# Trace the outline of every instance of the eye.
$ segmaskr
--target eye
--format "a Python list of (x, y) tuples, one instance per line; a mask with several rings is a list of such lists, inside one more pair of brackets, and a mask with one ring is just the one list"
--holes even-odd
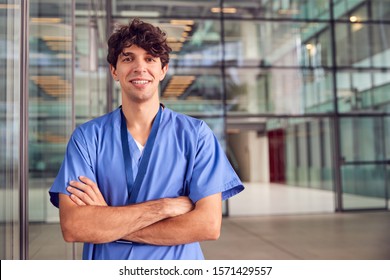
[(125, 57), (121, 60), (124, 62), (129, 62), (133, 60), (129, 57)]
[(147, 57), (146, 60), (148, 62), (154, 62), (157, 60), (153, 57)]

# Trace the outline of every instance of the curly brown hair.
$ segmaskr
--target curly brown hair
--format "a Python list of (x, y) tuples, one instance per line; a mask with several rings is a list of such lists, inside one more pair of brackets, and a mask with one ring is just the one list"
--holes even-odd
[(137, 18), (127, 25), (120, 25), (108, 39), (108, 51), (107, 60), (109, 64), (116, 68), (118, 57), (123, 51), (126, 48), (135, 45), (142, 48), (155, 57), (159, 57), (163, 67), (169, 63), (169, 53), (173, 50), (167, 45), (166, 33), (161, 30), (160, 28), (148, 23), (144, 22)]

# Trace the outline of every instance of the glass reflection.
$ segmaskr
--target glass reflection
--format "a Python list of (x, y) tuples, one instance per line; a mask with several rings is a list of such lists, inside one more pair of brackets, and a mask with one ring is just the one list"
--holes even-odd
[(249, 0), (243, 1), (225, 0), (223, 3), (223, 11), (226, 17), (249, 18), (266, 18), (289, 19), (329, 19), (329, 0), (319, 0), (311, 1), (301, 0), (279, 1), (251, 1)]
[(196, 18), (200, 17), (205, 18), (219, 17), (219, 13), (218, 9), (219, 5), (219, 0), (198, 0), (200, 1), (184, 0), (179, 1), (173, 0), (165, 0), (145, 1), (117, 0), (111, 2), (113, 3), (112, 10), (113, 16), (119, 18), (132, 18), (136, 17), (144, 19), (147, 18), (168, 18), (166, 17), (174, 18), (178, 17), (186, 19), (187, 18)]
[(390, 13), (390, 1), (386, 0), (372, 0), (368, 1), (360, 0), (345, 0), (341, 1), (337, 0), (333, 0), (334, 4), (334, 9), (336, 17), (343, 20), (347, 20), (356, 22), (360, 21), (377, 20), (388, 20)]
[[(227, 125), (228, 130), (227, 153), (236, 170), (243, 180), (247, 182), (268, 182), (272, 184), (282, 184), (286, 185), (333, 191), (333, 175), (331, 145), (332, 136), (329, 118), (258, 118), (256, 123), (251, 117), (252, 126), (248, 126), (248, 120), (240, 124), (229, 121)], [(250, 146), (250, 152), (246, 151)]]
[[(381, 23), (375, 23), (371, 24), (365, 23), (337, 23), (336, 25), (337, 63), (339, 66), (360, 67), (381, 67), (388, 68), (388, 63), (390, 56), (388, 48), (390, 31), (386, 26)], [(360, 42), (368, 42), (364, 44)]]
[(360, 117), (350, 118), (344, 117), (340, 119), (340, 136), (342, 155), (343, 161), (347, 163), (350, 162), (373, 161), (383, 161), (385, 158), (385, 145), (384, 141), (385, 123), (383, 117)]
[(360, 165), (347, 165), (342, 167), (343, 199), (343, 208), (347, 210), (350, 209), (371, 209), (380, 208), (385, 209), (387, 197), (386, 190), (386, 179), (387, 172), (386, 165), (380, 164), (362, 164)]
[(332, 87), (333, 83), (332, 73), (321, 68), (317, 69), (309, 69), (301, 68), (294, 69), (268, 68), (227, 68), (226, 73), (227, 109), (229, 113), (233, 113), (237, 112), (255, 114), (259, 113), (280, 114), (298, 114), (328, 112), (334, 111)]
[(329, 26), (324, 23), (288, 22), (289, 21), (276, 22), (230, 21), (226, 20), (224, 23), (225, 33), (225, 57), (227, 65), (273, 67), (271, 66), (285, 67), (324, 67), (331, 66), (332, 56), (330, 34)]
[(2, 7), (0, 7), (0, 112), (0, 200), (0, 259), (20, 259), (20, 237), (19, 233), (20, 229), (20, 212), (19, 208), (20, 182), (20, 151), (19, 147), (21, 134), (20, 129), (20, 69), (22, 66), (19, 59), (20, 53), (20, 44), (21, 32), (20, 24), (21, 20), (20, 1), (5, 1), (0, 1)]
[(361, 71), (338, 71), (337, 76), (337, 85), (338, 107), (340, 112), (363, 111), (367, 112), (370, 111), (386, 112), (390, 98), (388, 91), (390, 87), (390, 77), (386, 71)]
[(223, 115), (222, 91), (223, 84), (220, 68), (186, 68), (170, 66), (166, 77), (161, 85), (161, 101), (167, 106), (176, 111), (191, 115), (195, 115), (199, 117), (211, 115)]
[(61, 164), (67, 141), (72, 129), (72, 21), (71, 12), (72, 6), (70, 2), (59, 2), (34, 0), (30, 2), (30, 33), (29, 97), (29, 220), (30, 224), (29, 245), (29, 259), (62, 259), (67, 255), (71, 255), (71, 245), (63, 243), (55, 250), (50, 249), (55, 245), (62, 239), (59, 223), (47, 224), (59, 221), (58, 210), (50, 205), (48, 197), (48, 190)]
[[(169, 40), (173, 50), (169, 73), (161, 88), (162, 101), (174, 110), (205, 119), (223, 144), (233, 165), (244, 178), (266, 180), (299, 186), (332, 190), (334, 185), (332, 178), (331, 123), (327, 117), (305, 118), (306, 114), (348, 113), (354, 117), (341, 118), (341, 153), (345, 160), (342, 169), (343, 200), (345, 209), (384, 207), (387, 185), (387, 197), (390, 192), (389, 167), (384, 168), (384, 162), (390, 158), (390, 117), (360, 117), (361, 113), (390, 113), (389, 37), (390, 0), (347, 0), (235, 1), (231, 0), (195, 1), (186, 0), (144, 1), (117, 0), (112, 2), (113, 23), (119, 22), (126, 23), (130, 18), (138, 17), (157, 24), (170, 35)], [(76, 1), (75, 19), (72, 18), (71, 1), (30, 0), (30, 112), (29, 144), (30, 174), (30, 259), (69, 258), (74, 257), (72, 249), (62, 241), (56, 209), (49, 205), (47, 191), (62, 159), (66, 141), (73, 128), (73, 116), (77, 125), (107, 111), (106, 82), (106, 0)], [(1, 134), (0, 157), (0, 258), (19, 258), (18, 226), (19, 151), (19, 102), (20, 94), (19, 83), (20, 1), (3, 1), (0, 8), (0, 90), (0, 130)], [(225, 123), (245, 114), (268, 116), (256, 124), (262, 129), (237, 132), (237, 127), (225, 129)], [(238, 142), (249, 143), (252, 159), (255, 155), (265, 167), (260, 170), (241, 157), (246, 151)], [(334, 7), (335, 39), (331, 33), (330, 3)], [(337, 84), (337, 113), (334, 107), (333, 86)], [(114, 107), (120, 104), (118, 88), (112, 99)], [(333, 65), (332, 41), (336, 44), (336, 64)], [(76, 26), (74, 51), (72, 41), (73, 20)], [(288, 118), (269, 119), (273, 115), (295, 115)], [(75, 69), (72, 69), (72, 51), (75, 52)], [(268, 158), (264, 159), (264, 147), (269, 148)]]
[[(75, 89), (74, 93), (75, 117), (76, 126), (89, 120), (105, 113), (110, 108), (107, 108), (107, 78), (111, 80), (111, 76), (107, 76), (108, 70), (108, 66), (106, 60), (106, 18), (100, 16), (100, 11), (92, 9), (92, 6), (86, 6), (84, 11), (80, 8), (76, 14), (75, 23), (76, 32), (75, 33), (75, 66), (74, 73), (75, 77), (74, 84)], [(102, 7), (102, 1), (95, 1), (93, 7)], [(120, 106), (113, 100), (113, 107)]]
[(359, 117), (351, 118), (343, 117), (340, 121), (341, 134), (340, 136), (342, 156), (342, 176), (344, 208), (347, 209), (362, 208), (384, 208), (386, 205), (388, 180), (386, 162), (386, 135), (388, 132), (385, 127), (387, 119), (379, 116), (377, 117)]

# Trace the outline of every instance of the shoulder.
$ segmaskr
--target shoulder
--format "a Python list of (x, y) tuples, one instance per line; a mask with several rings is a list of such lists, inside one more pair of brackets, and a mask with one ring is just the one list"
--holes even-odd
[(212, 132), (211, 131), (211, 130), (208, 126), (203, 120), (180, 113), (174, 111), (168, 108), (165, 109), (167, 123), (168, 122), (174, 125), (176, 129), (181, 129), (185, 131), (192, 132), (190, 133), (202, 134), (206, 131)]
[(118, 108), (113, 111), (88, 121), (78, 126), (75, 130), (75, 132), (81, 132), (83, 133), (88, 132), (88, 133), (101, 131), (103, 129), (107, 129), (112, 128), (118, 125), (120, 125), (120, 109)]
[(70, 140), (82, 143), (86, 145), (99, 142), (99, 139), (103, 139), (103, 136), (113, 132), (112, 131), (117, 127), (120, 127), (120, 109), (118, 109), (88, 121), (76, 127), (71, 136)]

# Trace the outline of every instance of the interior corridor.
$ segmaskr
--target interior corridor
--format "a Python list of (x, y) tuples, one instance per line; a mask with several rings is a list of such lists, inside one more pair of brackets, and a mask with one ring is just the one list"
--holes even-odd
[[(390, 211), (334, 213), (334, 197), (332, 192), (272, 184), (252, 184), (245, 183), (246, 190), (229, 201), (229, 217), (223, 218), (222, 231), (219, 240), (203, 242), (202, 246), (206, 259), (232, 260), (254, 260), (259, 259), (270, 260), (323, 259), (327, 260), (348, 259), (354, 260), (361, 259), (390, 259)], [(62, 238), (58, 223), (32, 223), (30, 227), (30, 259), (67, 259), (72, 258), (72, 245), (65, 243)], [(81, 259), (81, 244), (76, 244), (76, 259)], [(57, 244), (48, 246), (44, 244)]]

